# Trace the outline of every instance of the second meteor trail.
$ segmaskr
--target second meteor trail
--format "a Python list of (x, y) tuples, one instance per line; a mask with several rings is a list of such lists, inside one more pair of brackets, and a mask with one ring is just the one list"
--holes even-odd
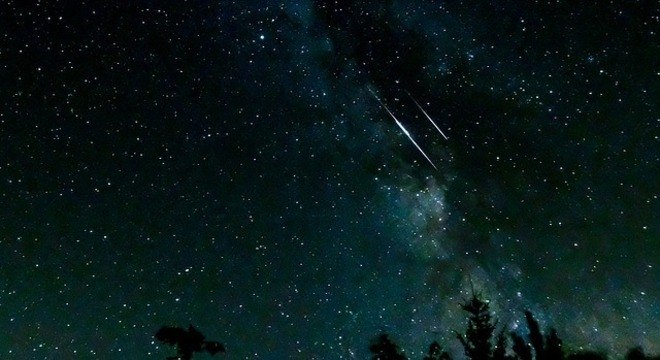
[[(369, 91), (373, 96), (380, 104), (393, 119), (398, 126), (420, 152), (433, 167), (434, 169), (438, 170), (438, 169), (427, 154), (423, 150), (417, 143), (413, 138), (409, 132), (403, 125), (389, 109), (381, 99), (369, 88)], [(422, 108), (422, 110), (427, 117), (426, 113)], [(416, 101), (414, 102), (419, 106)], [(440, 133), (444, 136), (444, 134)]]

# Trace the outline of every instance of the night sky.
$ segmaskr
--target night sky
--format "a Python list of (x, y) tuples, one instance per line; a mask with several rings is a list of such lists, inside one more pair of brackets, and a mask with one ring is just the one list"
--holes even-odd
[[(226, 359), (312, 359), (367, 358), (369, 339), (383, 331), (391, 333), (407, 354), (417, 358), (435, 338), (462, 357), (452, 331), (464, 329), (466, 321), (459, 304), (470, 295), (470, 282), (488, 298), (501, 327), (525, 332), (523, 311), (530, 308), (544, 328), (554, 326), (569, 349), (589, 348), (617, 355), (638, 344), (651, 353), (660, 353), (660, 264), (659, 184), (660, 86), (660, 6), (654, 1), (534, 1), (448, 2), (424, 0), (236, 2), (207, 0), (114, 2), (90, 0), (79, 3), (62, 1), (4, 1), (0, 6), (0, 325), (0, 358), (9, 359), (163, 359), (174, 351), (155, 342), (153, 335), (161, 325), (192, 325), (227, 347)], [(448, 138), (443, 138), (423, 110)]]

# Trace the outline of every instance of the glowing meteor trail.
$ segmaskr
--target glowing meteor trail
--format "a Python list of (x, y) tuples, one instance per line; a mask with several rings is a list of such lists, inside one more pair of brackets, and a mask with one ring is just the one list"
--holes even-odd
[(394, 120), (399, 127), (419, 151), (433, 167), (434, 169), (438, 170), (438, 169), (429, 157), (416, 142), (411, 135), (403, 125), (387, 107), (378, 97), (371, 89), (368, 89), (374, 97), (381, 105)]
[(446, 141), (448, 138), (428, 114), (416, 100), (407, 90), (406, 92), (408, 95), (414, 102), (427, 118), (434, 126), (439, 132), (443, 137)]

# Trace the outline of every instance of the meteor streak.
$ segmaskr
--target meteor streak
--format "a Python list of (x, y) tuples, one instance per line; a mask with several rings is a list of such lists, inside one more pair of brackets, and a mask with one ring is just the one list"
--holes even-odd
[(407, 90), (406, 92), (408, 95), (414, 102), (427, 118), (434, 126), (439, 132), (443, 137), (446, 141), (448, 138), (428, 114), (416, 100)]
[(368, 91), (369, 90), (374, 97), (381, 105), (394, 120), (399, 127), (419, 151), (433, 167), (434, 169), (438, 170), (438, 169), (429, 157), (416, 142), (408, 131), (403, 125), (387, 107), (369, 87)]

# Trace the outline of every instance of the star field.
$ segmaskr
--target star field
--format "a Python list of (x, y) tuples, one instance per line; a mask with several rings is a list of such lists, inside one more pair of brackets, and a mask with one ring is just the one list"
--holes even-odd
[[(386, 330), (414, 359), (436, 338), (460, 358), (461, 352), (451, 330), (464, 328), (465, 318), (458, 305), (470, 293), (470, 281), (488, 297), (501, 327), (514, 331), (524, 325), (523, 311), (530, 308), (544, 328), (554, 326), (569, 349), (589, 348), (618, 356), (637, 344), (650, 353), (660, 353), (659, 311), (658, 144), (660, 117), (660, 7), (652, 1), (544, 2), (335, 1), (233, 2), (190, 1), (114, 4), (92, 0), (77, 4), (55, 1), (0, 3), (0, 321), (6, 335), (0, 338), (0, 354), (7, 359), (161, 359), (173, 353), (152, 338), (159, 326), (193, 324), (210, 338), (225, 343), (229, 359), (327, 359), (368, 358), (368, 339)], [(432, 167), (374, 96), (378, 96), (439, 169)], [(442, 137), (418, 107), (423, 108), (449, 139)]]

